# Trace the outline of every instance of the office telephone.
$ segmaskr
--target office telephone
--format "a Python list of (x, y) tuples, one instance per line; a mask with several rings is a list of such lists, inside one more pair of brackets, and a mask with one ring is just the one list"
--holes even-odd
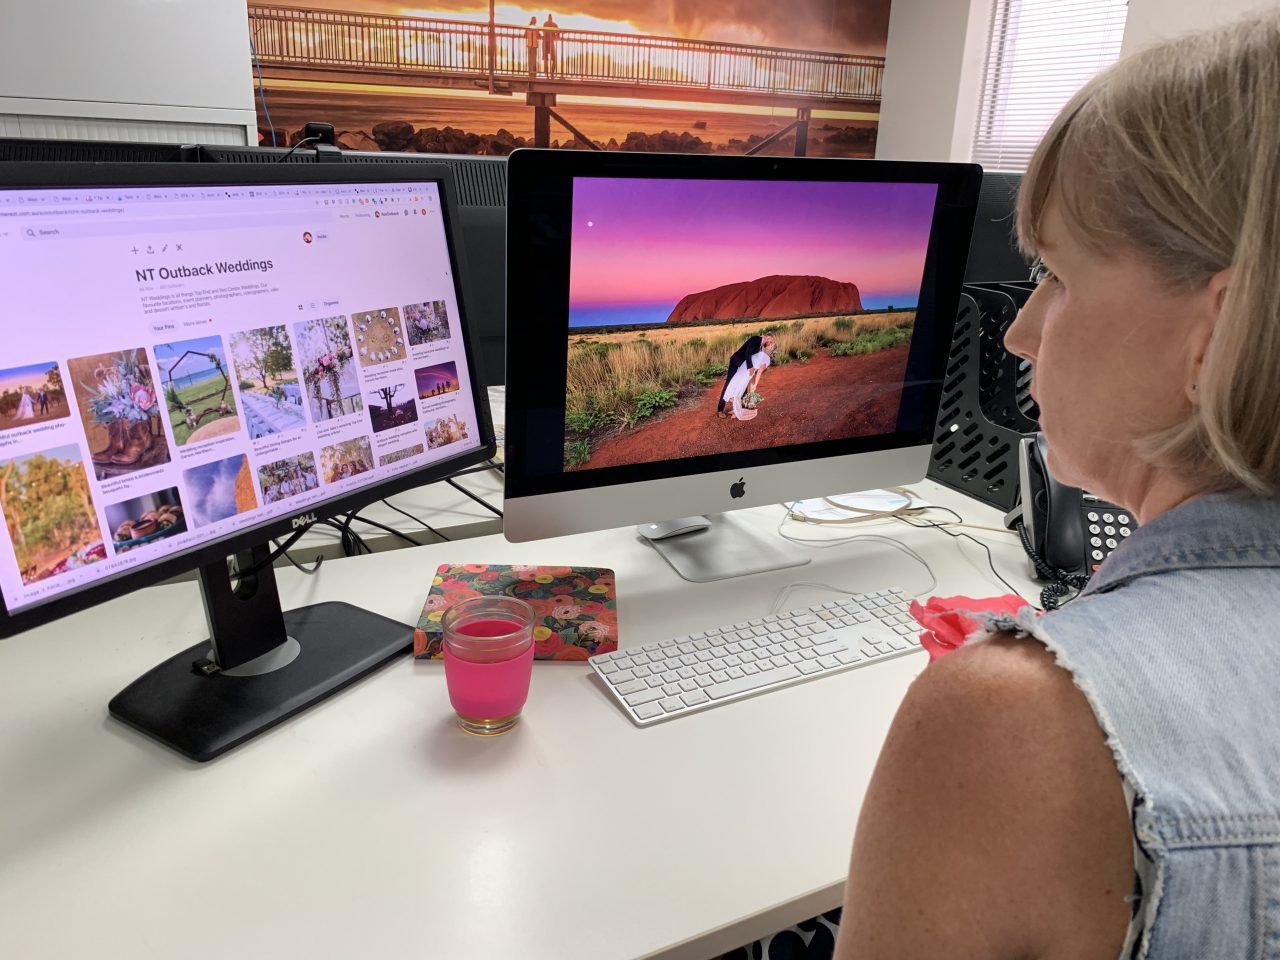
[(1041, 596), (1044, 609), (1053, 609), (1073, 590), (1081, 590), (1111, 552), (1132, 533), (1137, 524), (1128, 511), (1056, 480), (1047, 469), (1047, 444), (1043, 432), (1021, 439), (1019, 450), (1019, 482), (1020, 502), (1006, 517), (1006, 525), (1018, 532), (1025, 550), (1032, 562), (1037, 579), (1048, 582)]

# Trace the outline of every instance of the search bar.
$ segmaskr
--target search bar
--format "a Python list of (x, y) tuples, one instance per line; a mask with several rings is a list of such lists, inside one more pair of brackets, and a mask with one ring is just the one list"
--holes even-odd
[(53, 226), (30, 225), (22, 229), (22, 237), (28, 241), (40, 241), (117, 236), (180, 235), (195, 231), (240, 230), (273, 227), (302, 227), (313, 229), (331, 224), (333, 217), (331, 213), (298, 211), (251, 214), (237, 214), (218, 217), (160, 218), (147, 218), (96, 223), (64, 224)]

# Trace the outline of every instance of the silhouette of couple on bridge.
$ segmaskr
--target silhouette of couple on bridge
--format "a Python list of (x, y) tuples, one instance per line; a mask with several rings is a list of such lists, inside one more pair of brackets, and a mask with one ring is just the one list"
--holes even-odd
[(525, 32), (529, 76), (531, 80), (537, 77), (537, 63), (539, 46), (541, 47), (543, 70), (548, 79), (555, 79), (557, 71), (557, 44), (556, 33), (560, 28), (549, 12), (543, 24), (539, 27), (536, 16), (531, 17)]

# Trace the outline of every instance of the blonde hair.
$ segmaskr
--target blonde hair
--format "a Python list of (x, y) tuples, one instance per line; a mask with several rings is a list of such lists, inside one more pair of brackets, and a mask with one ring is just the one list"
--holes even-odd
[(1035, 254), (1043, 210), (1052, 196), (1075, 234), (1096, 250), (1122, 250), (1136, 255), (1173, 286), (1193, 290), (1227, 267), (1234, 268), (1196, 385), (1198, 398), (1182, 421), (1143, 440), (1141, 453), (1154, 462), (1178, 471), (1202, 489), (1244, 489), (1274, 497), (1280, 490), (1280, 16), (1273, 12), (1220, 28), (1162, 43), (1126, 58), (1088, 83), (1060, 113), (1033, 155), (1019, 195), (1016, 225), (1023, 252)]

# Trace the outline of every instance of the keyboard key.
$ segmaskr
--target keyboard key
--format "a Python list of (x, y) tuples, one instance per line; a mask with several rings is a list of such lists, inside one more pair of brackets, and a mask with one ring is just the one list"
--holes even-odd
[(821, 667), (815, 661), (805, 660), (796, 665), (801, 674), (808, 675), (821, 672)]
[(799, 664), (803, 659), (800, 653), (796, 652), (789, 652), (785, 654), (786, 661), (792, 664)]
[(819, 655), (816, 650), (811, 648), (801, 651), (801, 656), (803, 660), (808, 661), (817, 659)]
[(730, 654), (723, 659), (726, 666), (738, 666), (743, 662), (740, 657)]
[(783, 655), (779, 654), (770, 658), (770, 662), (773, 667), (782, 667), (789, 666)]
[(677, 683), (669, 683), (664, 685), (662, 689), (663, 694), (667, 696), (676, 696), (681, 692)]
[(716, 658), (715, 653), (709, 651), (699, 651), (695, 659), (695, 666), (699, 663), (708, 663), (714, 661)]
[(780, 644), (778, 645), (779, 649), (784, 652), (792, 652), (796, 651), (800, 648), (796, 640), (785, 640)]
[(687, 706), (694, 706), (698, 704), (708, 702), (709, 698), (708, 691), (700, 690), (694, 691), (683, 694), (681, 698)]
[(818, 661), (819, 665), (829, 669), (839, 665), (840, 662), (833, 656), (821, 656)]
[(787, 664), (781, 668), (764, 671), (754, 675), (748, 675), (715, 684), (705, 690), (705, 695), (713, 699), (718, 699), (770, 685), (781, 681), (795, 678), (802, 675), (796, 666)]
[(882, 654), (886, 654), (892, 652), (892, 647), (886, 642), (878, 642), (873, 645), (877, 651)]
[(647, 665), (642, 665), (635, 668), (633, 672), (636, 678), (641, 678), (648, 677), (653, 673)]
[(729, 679), (727, 675), (722, 669), (709, 674), (715, 683), (721, 683)]
[(739, 678), (745, 675), (743, 670), (737, 666), (728, 667), (725, 672), (729, 678), (734, 679)]
[(742, 644), (737, 642), (728, 645), (725, 649), (727, 654), (740, 654), (744, 648)]
[(631, 694), (646, 689), (648, 686), (645, 680), (641, 679), (632, 679), (615, 686), (619, 693), (624, 695)]
[(704, 651), (709, 649), (711, 645), (706, 639), (693, 641), (693, 646), (698, 650), (702, 650)]
[(650, 688), (660, 688), (666, 684), (662, 677), (658, 676), (651, 676), (645, 681)]
[(642, 720), (647, 720), (662, 714), (663, 710), (658, 703), (648, 703), (635, 707), (635, 712), (637, 717)]
[(696, 632), (689, 635), (689, 639), (692, 640), (703, 639), (707, 638), (708, 634), (707, 632)]
[(677, 672), (679, 677), (682, 679), (691, 679), (695, 674), (694, 668), (685, 666), (680, 668)]
[(634, 679), (634, 674), (632, 670), (631, 669), (621, 670), (613, 674), (609, 677), (610, 681), (616, 684), (622, 683)]
[(712, 672), (712, 668), (706, 663), (699, 663), (693, 668), (696, 676), (704, 676), (709, 674)]
[(615, 661), (607, 661), (599, 664), (599, 672), (605, 676), (609, 676), (616, 673), (621, 669)]
[(703, 676), (699, 676), (695, 678), (695, 683), (699, 688), (703, 688), (712, 685), (714, 682), (708, 674)]
[(683, 679), (678, 684), (682, 692), (690, 692), (698, 689), (698, 685), (693, 679)]
[(660, 707), (667, 712), (675, 712), (685, 708), (683, 702), (677, 697), (671, 697), (660, 701)]
[(846, 649), (846, 645), (844, 641), (838, 640), (832, 640), (811, 648), (821, 656), (832, 654)]
[(753, 662), (744, 663), (741, 668), (744, 674), (751, 675), (760, 672), (760, 668)]
[(681, 665), (690, 667), (696, 664), (698, 661), (697, 657), (691, 654), (686, 654), (678, 657), (678, 663)]
[(625, 697), (626, 703), (634, 708), (644, 704), (651, 703), (664, 698), (665, 694), (659, 690), (647, 689), (642, 691), (631, 694)]
[(710, 662), (709, 666), (715, 671), (723, 670), (729, 665), (724, 658), (718, 658)]
[(858, 653), (851, 651), (845, 651), (835, 655), (840, 664), (848, 664), (860, 661), (862, 658)]

